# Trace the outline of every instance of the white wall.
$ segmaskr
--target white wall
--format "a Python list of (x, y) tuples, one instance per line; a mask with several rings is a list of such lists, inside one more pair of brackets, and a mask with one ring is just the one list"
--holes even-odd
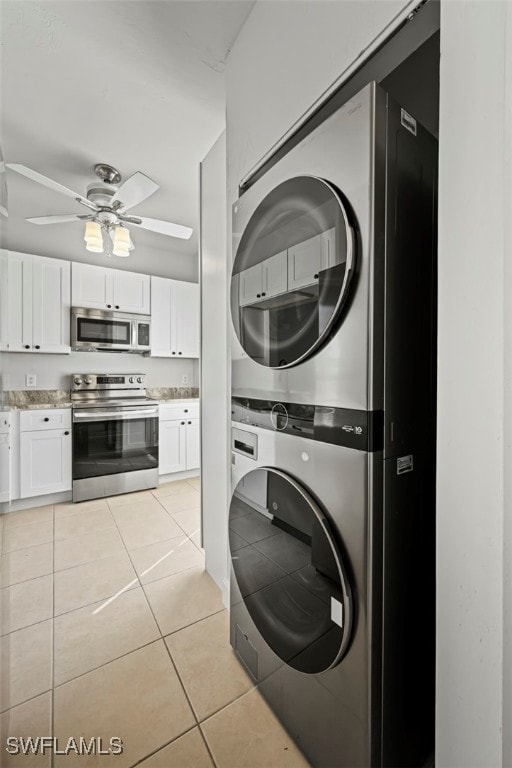
[[(25, 389), (25, 373), (35, 373), (37, 377), (36, 389), (69, 389), (71, 373), (97, 372), (122, 373), (138, 372), (147, 374), (147, 387), (165, 387), (198, 386), (198, 363), (191, 359), (176, 360), (163, 358), (153, 358), (136, 355), (94, 352), (72, 352), (68, 355), (17, 353), (2, 353), (3, 373), (3, 386), (5, 390), (16, 390)], [(182, 379), (183, 375), (188, 375), (188, 383), (184, 384)]]
[(201, 163), (201, 296), (202, 313), (201, 334), (201, 458), (203, 543), (206, 553), (206, 568), (223, 591), (226, 601), (228, 597), (228, 585), (226, 580), (228, 487), (228, 478), (226, 472), (229, 448), (229, 404), (226, 397), (228, 390), (228, 373), (227, 369), (228, 337), (226, 260), (226, 141), (224, 132)]
[(504, 329), (505, 223), (512, 214), (504, 208), (505, 181), (504, 168), (506, 142), (504, 133), (505, 53), (506, 4), (502, 2), (444, 2), (441, 7), (441, 54), (439, 224), (439, 299), (437, 564), (438, 568), (437, 713), (437, 765), (464, 768), (510, 766), (511, 762), (502, 762), (502, 726), (507, 727), (502, 712), (504, 576)]

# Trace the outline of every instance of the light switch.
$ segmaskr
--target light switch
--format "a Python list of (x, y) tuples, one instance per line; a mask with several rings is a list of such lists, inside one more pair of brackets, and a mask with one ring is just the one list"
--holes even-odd
[(182, 383), (185, 385), (187, 385), (189, 381), (189, 378), (187, 374), (183, 374), (182, 377)]
[(28, 387), (35, 387), (37, 382), (37, 378), (36, 374), (26, 374), (25, 377), (25, 386)]

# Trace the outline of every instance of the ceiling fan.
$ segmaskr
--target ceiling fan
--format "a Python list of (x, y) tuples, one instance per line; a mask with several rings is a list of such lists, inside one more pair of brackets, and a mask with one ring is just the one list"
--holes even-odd
[(126, 224), (156, 232), (164, 235), (186, 239), (190, 238), (193, 230), (189, 227), (161, 220), (127, 214), (126, 211), (146, 199), (158, 189), (159, 185), (141, 172), (136, 172), (121, 184), (122, 178), (117, 169), (107, 164), (95, 164), (94, 171), (99, 180), (89, 184), (84, 196), (45, 176), (21, 164), (13, 163), (6, 163), (7, 168), (57, 192), (72, 198), (89, 209), (90, 213), (41, 216), (27, 219), (31, 223), (40, 225), (66, 223), (74, 221), (86, 222), (85, 237), (87, 251), (104, 252), (103, 232), (106, 236), (106, 254), (110, 256), (110, 246), (112, 241), (114, 255), (127, 256), (134, 247)]

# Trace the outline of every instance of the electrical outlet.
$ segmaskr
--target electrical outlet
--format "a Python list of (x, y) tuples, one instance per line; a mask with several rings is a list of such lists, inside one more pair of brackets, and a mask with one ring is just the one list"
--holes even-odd
[(189, 378), (187, 374), (183, 374), (185, 375), (182, 375), (182, 384), (187, 385), (189, 382)]
[(25, 386), (28, 387), (35, 387), (37, 382), (37, 378), (36, 374), (26, 374), (25, 377)]

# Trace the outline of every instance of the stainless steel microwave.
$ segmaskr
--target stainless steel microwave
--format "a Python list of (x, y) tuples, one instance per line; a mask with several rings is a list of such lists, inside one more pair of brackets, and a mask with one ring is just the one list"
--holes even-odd
[(77, 307), (73, 307), (71, 311), (71, 345), (73, 350), (84, 351), (122, 351), (134, 353), (148, 353), (150, 349), (150, 316), (113, 311)]

